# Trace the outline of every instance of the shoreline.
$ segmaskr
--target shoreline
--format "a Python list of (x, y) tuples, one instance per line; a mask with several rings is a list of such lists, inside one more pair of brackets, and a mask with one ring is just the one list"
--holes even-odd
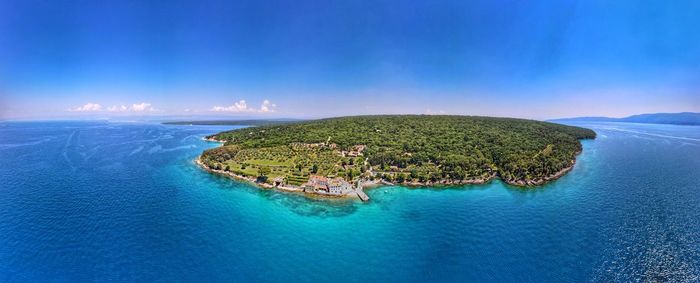
[(505, 183), (511, 185), (519, 187), (525, 187), (540, 186), (545, 184), (556, 180), (562, 177), (567, 173), (572, 170), (576, 164), (576, 158), (583, 152), (583, 148), (580, 151), (576, 152), (574, 157), (571, 161), (571, 165), (560, 170), (553, 174), (538, 180), (527, 180), (529, 181), (519, 180), (515, 181), (511, 180), (506, 180), (499, 176)]
[(562, 177), (567, 173), (572, 170), (575, 165), (575, 160), (573, 160), (571, 165), (562, 169), (559, 171), (549, 176), (536, 180), (506, 180), (499, 176), (500, 179), (505, 183), (509, 185), (520, 187), (525, 187), (540, 186), (556, 180)]
[(233, 179), (239, 181), (243, 181), (255, 186), (260, 189), (275, 189), (281, 191), (300, 194), (309, 197), (313, 197), (325, 199), (340, 199), (357, 198), (358, 196), (354, 191), (350, 193), (343, 195), (336, 195), (324, 194), (305, 192), (303, 189), (284, 186), (275, 186), (270, 184), (257, 182), (254, 178), (241, 175), (228, 171), (213, 169), (204, 164), (200, 159), (199, 155), (194, 161), (196, 165), (208, 172)]
[[(556, 180), (560, 178), (573, 169), (576, 164), (576, 157), (581, 154), (583, 150), (579, 150), (575, 155), (570, 166), (564, 168), (549, 176), (535, 180), (509, 180), (505, 179), (496, 172), (485, 178), (455, 181), (451, 180), (441, 180), (434, 182), (419, 182), (415, 181), (402, 183), (398, 184), (379, 179), (371, 180), (366, 180), (362, 182), (362, 189), (378, 189), (387, 186), (401, 186), (409, 188), (430, 187), (454, 187), (466, 185), (484, 185), (498, 178), (506, 184), (520, 188), (540, 186)], [(285, 186), (277, 186), (265, 183), (260, 183), (254, 178), (241, 175), (228, 171), (213, 169), (201, 162), (201, 153), (195, 160), (196, 164), (207, 172), (216, 174), (237, 180), (247, 182), (261, 189), (276, 189), (281, 191), (295, 193), (314, 198), (329, 199), (341, 199), (356, 198), (360, 196), (354, 191), (344, 195), (331, 195), (307, 192), (300, 188), (289, 187)], [(223, 146), (226, 141), (219, 140), (207, 137), (202, 137), (203, 141), (219, 143)]]
[(202, 137), (202, 140), (209, 142), (219, 143), (223, 143), (222, 144), (226, 142), (227, 141), (219, 140), (216, 139), (212, 137), (203, 136), (205, 137)]

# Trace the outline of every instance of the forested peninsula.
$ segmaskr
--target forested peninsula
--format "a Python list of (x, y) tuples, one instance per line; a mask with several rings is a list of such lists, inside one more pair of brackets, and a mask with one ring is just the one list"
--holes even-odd
[(306, 121), (290, 124), (253, 127), (224, 132), (207, 137), (208, 140), (223, 142), (223, 146), (205, 151), (198, 159), (199, 164), (210, 170), (248, 179), (266, 187), (280, 187), (311, 192), (319, 191), (320, 184), (329, 187), (320, 193), (331, 193), (332, 185), (344, 180), (347, 184), (384, 183), (415, 185), (447, 185), (484, 183), (494, 178), (500, 178), (507, 183), (520, 186), (539, 185), (559, 177), (574, 166), (576, 155), (582, 151), (581, 139), (592, 139), (596, 137), (595, 131), (583, 128), (523, 119), (462, 116), (402, 115), (343, 117)]

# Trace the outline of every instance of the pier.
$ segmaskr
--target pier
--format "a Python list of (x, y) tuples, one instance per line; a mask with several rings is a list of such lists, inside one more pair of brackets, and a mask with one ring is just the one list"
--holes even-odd
[(362, 182), (361, 180), (358, 180), (356, 184), (355, 191), (359, 198), (363, 201), (369, 201), (369, 196), (363, 191)]
[(356, 191), (356, 192), (359, 198), (363, 201), (369, 201), (369, 198), (367, 194), (361, 189), (357, 190)]

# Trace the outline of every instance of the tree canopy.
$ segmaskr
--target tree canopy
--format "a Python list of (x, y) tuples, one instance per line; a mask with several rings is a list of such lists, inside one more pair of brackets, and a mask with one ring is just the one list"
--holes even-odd
[[(302, 170), (357, 177), (380, 177), (397, 181), (406, 181), (451, 180), (455, 181), (481, 179), (496, 175), (509, 182), (542, 180), (572, 165), (576, 155), (582, 148), (579, 139), (595, 138), (596, 133), (588, 129), (545, 122), (520, 119), (464, 116), (390, 115), (345, 117), (306, 121), (293, 124), (261, 126), (234, 130), (213, 135), (214, 139), (226, 141), (224, 148), (216, 149), (205, 152), (204, 157), (222, 162), (231, 159), (237, 159), (239, 163), (247, 164), (246, 160), (257, 158), (249, 152), (277, 152), (277, 162), (288, 161)], [(321, 152), (304, 152), (304, 158), (293, 148), (297, 144), (325, 144), (327, 151), (336, 153), (337, 159), (329, 158)], [(358, 150), (358, 146), (363, 146), (361, 156), (346, 154)], [(326, 156), (323, 162), (332, 164), (318, 164), (317, 156)], [(242, 150), (246, 158), (239, 156)]]

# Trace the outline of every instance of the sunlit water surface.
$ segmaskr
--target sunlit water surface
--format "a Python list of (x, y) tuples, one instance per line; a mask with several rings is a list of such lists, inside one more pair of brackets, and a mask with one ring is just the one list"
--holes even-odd
[(218, 145), (202, 141), (200, 137), (232, 127), (182, 126), (136, 123), (80, 122), (0, 122), (0, 281), (82, 281), (250, 281), (273, 282), (305, 281), (326, 282), (408, 281), (421, 282), (454, 281), (662, 281), (699, 281), (700, 269), (700, 127), (609, 123), (581, 124), (598, 132), (598, 139), (584, 142), (584, 149), (573, 171), (554, 183), (534, 189), (516, 189), (496, 180), (488, 185), (441, 189), (412, 189), (400, 187), (385, 187), (369, 191), (371, 202), (312, 200), (302, 196), (266, 190), (206, 173), (192, 162), (201, 151)]

